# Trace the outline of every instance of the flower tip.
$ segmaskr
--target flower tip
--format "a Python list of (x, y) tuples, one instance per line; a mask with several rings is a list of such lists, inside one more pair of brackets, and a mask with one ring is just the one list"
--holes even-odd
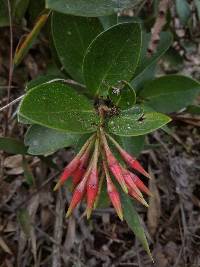
[(121, 221), (123, 221), (123, 214), (121, 210), (120, 210), (116, 212), (118, 213), (117, 214)]
[(60, 187), (62, 183), (61, 183), (59, 180), (53, 189), (53, 191), (57, 191)]
[(69, 207), (65, 217), (68, 218), (69, 218), (70, 214), (71, 216), (72, 211), (73, 210)]
[(91, 216), (92, 212), (92, 209), (91, 208), (87, 208), (86, 212), (87, 216), (87, 220), (89, 220)]
[(123, 190), (127, 195), (128, 193), (128, 189), (125, 183), (121, 183), (121, 186)]
[(141, 203), (146, 207), (148, 208), (149, 206), (147, 202), (146, 202), (144, 198), (142, 200), (141, 198)]

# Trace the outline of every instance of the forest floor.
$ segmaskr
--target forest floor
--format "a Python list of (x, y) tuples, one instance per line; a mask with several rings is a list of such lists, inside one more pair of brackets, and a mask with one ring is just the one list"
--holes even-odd
[[(87, 221), (83, 215), (83, 207), (78, 208), (70, 219), (65, 219), (65, 211), (70, 195), (68, 189), (63, 189), (55, 193), (52, 189), (55, 184), (58, 171), (50, 167), (39, 157), (25, 156), (35, 179), (35, 186), (27, 186), (21, 155), (15, 155), (0, 153), (1, 166), (0, 173), (0, 267), (50, 266), (54, 267), (65, 266), (109, 267), (113, 266), (166, 267), (200, 267), (200, 127), (199, 118), (183, 117), (176, 115), (170, 126), (172, 132), (168, 134), (160, 130), (148, 136), (148, 143), (139, 158), (150, 172), (153, 178), (149, 185), (155, 197), (148, 199), (150, 206), (148, 210), (138, 205), (138, 209), (144, 224), (155, 263), (152, 263), (125, 223), (119, 221), (112, 208), (99, 209), (94, 212), (91, 220)], [(10, 101), (23, 94), (26, 81), (34, 78), (43, 73), (49, 63), (49, 57), (48, 44), (43, 40), (43, 47), (38, 42), (27, 56), (21, 65), (14, 70), (12, 84)], [(7, 101), (7, 90), (9, 66), (9, 32), (0, 30), (1, 45), (0, 50), (0, 106), (4, 106)], [(16, 116), (17, 104), (10, 109), (11, 116), (7, 117), (8, 109), (0, 114), (0, 135), (4, 136), (6, 124), (6, 131), (8, 136), (15, 137), (22, 140), (26, 127), (17, 123)], [(72, 158), (74, 152), (70, 149), (66, 150), (62, 149), (51, 157), (60, 169)], [(195, 59), (185, 63), (181, 72), (194, 76), (199, 75), (199, 62), (195, 61), (197, 57), (197, 51), (190, 57)], [(14, 44), (15, 46), (21, 33), (20, 30), (14, 29)]]

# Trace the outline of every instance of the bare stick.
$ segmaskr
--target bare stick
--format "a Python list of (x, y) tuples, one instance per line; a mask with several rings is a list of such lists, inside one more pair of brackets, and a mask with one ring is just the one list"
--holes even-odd
[(169, 0), (161, 0), (159, 4), (158, 11), (158, 17), (157, 17), (153, 27), (151, 30), (151, 34), (152, 32), (151, 38), (148, 49), (148, 55), (150, 56), (156, 51), (160, 38), (160, 33), (162, 30), (162, 29), (166, 23), (166, 15), (169, 5), (171, 1)]

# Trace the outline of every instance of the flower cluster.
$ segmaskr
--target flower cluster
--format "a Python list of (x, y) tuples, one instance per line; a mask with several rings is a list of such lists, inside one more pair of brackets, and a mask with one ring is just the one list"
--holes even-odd
[[(87, 206), (86, 210), (87, 214), (87, 218), (89, 218), (93, 209), (95, 208), (100, 194), (104, 177), (106, 179), (107, 191), (109, 197), (120, 219), (123, 220), (123, 215), (120, 197), (115, 184), (112, 179), (111, 175), (115, 178), (125, 193), (126, 193), (144, 205), (148, 207), (148, 205), (143, 197), (142, 193), (151, 194), (148, 188), (144, 184), (138, 176), (129, 170), (128, 167), (136, 171), (149, 178), (150, 178), (149, 174), (145, 171), (138, 161), (124, 150), (116, 141), (112, 136), (104, 132), (103, 128), (100, 128), (99, 132), (93, 135), (88, 139), (79, 152), (69, 164), (67, 165), (54, 189), (56, 190), (70, 177), (72, 177), (73, 188), (73, 195), (66, 216), (69, 216), (80, 201), (86, 196)], [(123, 160), (123, 164), (120, 164), (109, 147), (108, 140), (114, 145)]]

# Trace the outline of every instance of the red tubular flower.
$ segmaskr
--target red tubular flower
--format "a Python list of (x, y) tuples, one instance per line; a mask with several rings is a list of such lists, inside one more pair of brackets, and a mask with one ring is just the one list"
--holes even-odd
[(94, 135), (90, 137), (83, 146), (80, 151), (77, 155), (65, 168), (58, 182), (54, 188), (54, 191), (56, 191), (69, 177), (73, 175), (73, 174), (77, 169), (80, 163), (80, 160), (85, 151), (90, 144), (92, 140), (94, 137)]
[(148, 204), (143, 197), (144, 196), (141, 197), (133, 190), (130, 188), (129, 195), (134, 198), (145, 206), (148, 207), (149, 205)]
[(109, 134), (108, 136), (110, 140), (111, 140), (118, 150), (122, 157), (129, 166), (140, 173), (149, 178), (151, 178), (150, 176), (144, 169), (138, 161), (122, 148)]
[(150, 196), (152, 196), (152, 193), (150, 191), (140, 179), (139, 177), (132, 173), (130, 173), (130, 174), (132, 178), (132, 179), (137, 187), (143, 192)]
[[(106, 177), (107, 191), (109, 198), (117, 213), (120, 219), (123, 220), (122, 205), (121, 206), (120, 196), (110, 176), (111, 172), (124, 191), (139, 202), (148, 207), (147, 203), (143, 197), (142, 192), (151, 195), (150, 191), (138, 177), (120, 164), (113, 154), (110, 148), (105, 134), (103, 128), (100, 127), (99, 131), (88, 139), (74, 159), (67, 166), (61, 176), (59, 181), (56, 186), (55, 190), (66, 181), (71, 175), (74, 186), (72, 197), (66, 216), (68, 217), (72, 212), (72, 211), (84, 197), (86, 194), (87, 207), (86, 211), (88, 220), (92, 211), (97, 205), (104, 178)], [(107, 135), (117, 148), (125, 162), (133, 168), (146, 176), (149, 176), (137, 161), (124, 150), (120, 146), (111, 136)], [(99, 164), (99, 156), (102, 152), (101, 162), (103, 165), (103, 170)], [(99, 171), (101, 175), (99, 179), (98, 175)], [(91, 148), (94, 147), (92, 154), (91, 152)], [(95, 138), (95, 146), (94, 144), (94, 140)]]
[(115, 209), (120, 220), (123, 220), (123, 214), (121, 204), (119, 193), (118, 193), (116, 188), (113, 183), (111, 179), (105, 162), (103, 164), (105, 173), (106, 175), (107, 187), (107, 191), (110, 199)]
[(125, 181), (127, 185), (132, 190), (130, 191), (135, 191), (138, 196), (143, 198), (142, 194), (136, 185), (133, 179), (132, 178), (131, 173), (127, 170), (123, 168), (122, 169), (122, 173)]
[(98, 174), (97, 169), (96, 167), (92, 168), (92, 169), (88, 178), (87, 185), (87, 218), (89, 219), (90, 216), (96, 199), (98, 191)]
[(118, 182), (121, 186), (125, 193), (128, 193), (128, 190), (123, 176), (121, 167), (119, 163), (112, 153), (109, 147), (106, 139), (104, 134), (102, 134), (103, 143), (107, 160), (109, 169), (110, 169), (113, 175), (114, 175)]
[(75, 189), (73, 193), (72, 197), (68, 210), (66, 214), (66, 217), (69, 217), (71, 215), (72, 211), (78, 204), (82, 199), (85, 194), (86, 190), (87, 177), (86, 175), (83, 179), (78, 185)]
[(79, 164), (77, 168), (73, 174), (72, 177), (73, 185), (75, 186), (79, 183), (81, 179), (84, 175), (85, 172), (87, 168), (88, 161), (90, 154), (90, 149), (91, 151), (92, 142), (87, 148), (85, 152), (80, 159)]

